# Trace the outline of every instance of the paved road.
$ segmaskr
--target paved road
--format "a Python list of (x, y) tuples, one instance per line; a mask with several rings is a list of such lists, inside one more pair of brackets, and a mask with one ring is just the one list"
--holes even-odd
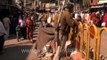
[[(16, 38), (12, 38), (10, 39), (9, 39), (5, 41), (4, 50), (4, 54), (0, 55), (0, 60), (39, 60), (37, 56), (37, 53), (35, 49), (35, 43), (33, 43), (28, 40), (21, 40), (19, 43)], [(36, 39), (36, 34), (35, 37), (34, 39)]]

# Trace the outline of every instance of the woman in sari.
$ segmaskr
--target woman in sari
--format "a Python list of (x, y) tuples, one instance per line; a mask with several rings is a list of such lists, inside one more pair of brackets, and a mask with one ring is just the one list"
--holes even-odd
[(30, 17), (29, 15), (26, 19), (26, 26), (27, 30), (26, 28), (27, 34), (27, 38), (31, 41), (32, 41), (33, 35), (33, 22)]

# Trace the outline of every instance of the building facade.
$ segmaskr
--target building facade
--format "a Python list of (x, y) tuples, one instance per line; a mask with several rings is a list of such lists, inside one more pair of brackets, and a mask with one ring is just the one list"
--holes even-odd
[(15, 0), (0, 0), (0, 5), (7, 5), (5, 4), (10, 5), (15, 5)]
[(90, 5), (97, 5), (99, 1), (100, 0), (92, 0)]
[(0, 19), (1, 19), (6, 16), (12, 15), (13, 14), (14, 15), (18, 13), (19, 11), (19, 10), (16, 5), (15, 0), (0, 0)]

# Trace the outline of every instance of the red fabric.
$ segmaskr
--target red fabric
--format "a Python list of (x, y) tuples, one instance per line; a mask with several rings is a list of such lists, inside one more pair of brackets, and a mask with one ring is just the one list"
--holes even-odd
[(53, 50), (53, 53), (55, 53), (57, 45), (56, 47), (56, 42), (57, 41), (53, 40), (52, 39), (51, 46)]
[(90, 20), (93, 20), (93, 22), (96, 26), (97, 25), (99, 20), (98, 19), (94, 11), (90, 16)]
[(91, 15), (90, 13), (90, 20), (92, 20), (92, 19), (95, 15), (94, 11)]
[(106, 23), (105, 26), (107, 27), (107, 13), (105, 13), (103, 19), (105, 21), (102, 21)]
[(98, 23), (98, 18), (94, 17), (93, 20), (93, 22), (96, 26)]
[(79, 43), (76, 39), (76, 49), (79, 49)]
[(95, 32), (93, 27), (90, 27), (89, 29), (90, 33), (90, 37), (93, 38), (95, 37)]
[(33, 22), (29, 17), (26, 19), (26, 23), (27, 29), (26, 28), (27, 33), (27, 37), (28, 39), (32, 39), (33, 35)]
[(28, 17), (26, 20), (26, 24), (29, 28), (29, 26), (33, 26), (33, 21)]

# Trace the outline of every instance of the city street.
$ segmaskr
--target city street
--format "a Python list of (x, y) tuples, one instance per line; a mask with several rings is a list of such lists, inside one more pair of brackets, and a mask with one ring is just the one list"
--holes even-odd
[[(107, 60), (107, 45), (106, 47), (107, 41), (107, 0), (0, 0), (0, 60)], [(95, 31), (93, 30), (94, 28), (98, 30)], [(102, 31), (101, 30), (102, 28), (106, 29)], [(5, 43), (4, 41), (5, 39)], [(3, 52), (2, 50), (3, 48)]]

